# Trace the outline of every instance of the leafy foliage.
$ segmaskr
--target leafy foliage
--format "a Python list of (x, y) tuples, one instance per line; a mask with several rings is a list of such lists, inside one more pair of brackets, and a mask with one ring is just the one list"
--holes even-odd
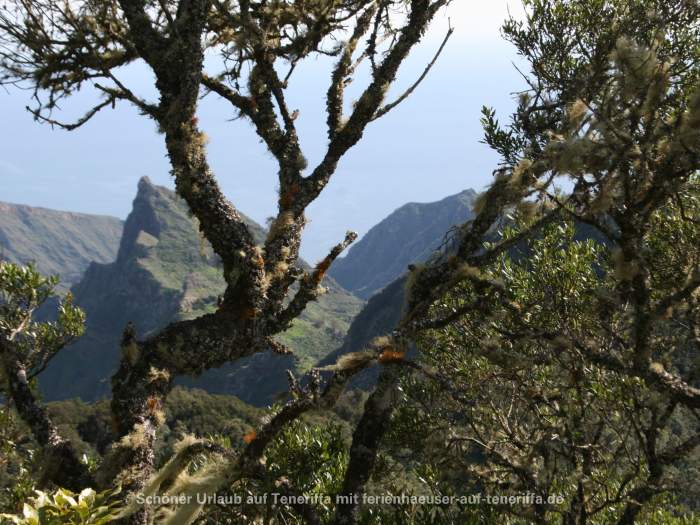
[(0, 335), (12, 342), (29, 378), (33, 377), (41, 371), (55, 354), (69, 343), (83, 334), (85, 317), (83, 311), (72, 304), (72, 297), (69, 293), (59, 302), (56, 322), (37, 322), (32, 319), (33, 312), (54, 294), (54, 289), (58, 281), (57, 277), (44, 277), (36, 271), (33, 265), (22, 266), (0, 260)]
[(0, 517), (14, 524), (23, 525), (103, 525), (114, 521), (118, 514), (120, 504), (117, 498), (120, 492), (119, 488), (97, 493), (92, 489), (86, 488), (78, 494), (73, 493), (65, 489), (58, 489), (51, 494), (41, 491), (36, 491), (37, 496), (28, 500), (25, 504), (21, 515), (12, 515), (4, 514)]
[(3, 405), (0, 409), (0, 512), (12, 512), (21, 509), (23, 502), (33, 493), (35, 482), (33, 474), (33, 461), (35, 450), (31, 444), (23, 443), (26, 439), (26, 432), (17, 421), (16, 416), (10, 408)]
[[(335, 509), (334, 496), (341, 488), (348, 457), (347, 445), (341, 427), (333, 423), (320, 424), (298, 421), (285, 428), (270, 445), (266, 453), (266, 461), (269, 467), (269, 474), (263, 479), (251, 481), (233, 489), (245, 497), (255, 494), (267, 494), (280, 493), (280, 483), (287, 483), (296, 488), (299, 496), (305, 497), (312, 501), (319, 515), (325, 522), (329, 522)], [(304, 521), (294, 512), (292, 506), (278, 503), (269, 507), (269, 502), (264, 505), (249, 506), (246, 519), (252, 522), (257, 516), (266, 515), (275, 523), (285, 523), (302, 525)]]
[[(498, 495), (535, 494), (544, 503), (517, 505), (503, 510), (534, 521), (585, 514), (591, 523), (617, 522), (630, 504), (660, 501), (656, 495), (668, 490), (682, 495), (692, 488), (692, 481), (674, 468), (698, 461), (696, 429), (692, 412), (661, 396), (639, 379), (622, 376), (591, 360), (580, 348), (579, 340), (613, 354), (624, 328), (625, 307), (611, 306), (609, 298), (616, 288), (611, 248), (589, 240), (577, 241), (573, 224), (553, 224), (514, 254), (504, 255), (483, 274), (510, 292), (508, 304), (496, 296), (486, 297), (483, 310), (462, 317), (444, 329), (427, 333), (420, 343), (426, 366), (452, 379), (459, 398), (420, 378), (406, 379), (407, 404), (400, 409), (395, 437), (410, 450), (422, 450), (421, 460), (437, 469), (439, 485)], [(677, 230), (673, 247), (665, 235), (678, 218), (678, 207), (672, 206), (655, 215), (655, 220), (666, 225), (651, 230), (650, 244), (660, 270), (680, 257), (697, 257), (696, 228), (688, 239)], [(667, 356), (667, 366), (685, 366), (685, 356), (682, 330), (669, 328), (655, 338), (657, 352)], [(442, 317), (475, 299), (476, 290), (468, 283), (435, 306), (435, 316)], [(676, 275), (656, 282), (660, 289), (673, 286)], [(518, 225), (504, 230), (505, 239), (517, 236)], [(410, 441), (401, 438), (411, 426), (419, 428)]]

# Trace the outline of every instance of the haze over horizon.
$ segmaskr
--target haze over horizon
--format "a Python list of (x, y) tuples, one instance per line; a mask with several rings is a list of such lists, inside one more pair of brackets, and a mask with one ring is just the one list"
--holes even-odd
[[(388, 99), (416, 80), (441, 43), (449, 22), (456, 30), (435, 66), (413, 95), (395, 110), (370, 126), (362, 140), (345, 156), (325, 192), (308, 208), (309, 223), (302, 247), (302, 255), (312, 261), (321, 257), (352, 228), (361, 235), (401, 205), (410, 202), (432, 202), (469, 188), (481, 190), (489, 183), (498, 157), (481, 143), (480, 107), (495, 106), (502, 121), (507, 119), (514, 105), (511, 94), (524, 85), (512, 62), (517, 60), (514, 49), (500, 38), (499, 28), (509, 7), (520, 9), (519, 3), (502, 0), (472, 5), (458, 0), (443, 13), (399, 73), (399, 79)], [(105, 110), (85, 126), (71, 133), (36, 123), (24, 108), (31, 103), (30, 93), (10, 88), (0, 93), (0, 105), (8, 131), (0, 146), (0, 200), (61, 210), (127, 217), (139, 178), (146, 175), (155, 183), (173, 188), (163, 142), (153, 123), (124, 103), (115, 111)], [(262, 224), (275, 211), (277, 182), (274, 161), (259, 142), (250, 124), (242, 120), (233, 121), (231, 108), (210, 96), (204, 98), (199, 111), (201, 125), (210, 138), (209, 153), (211, 164), (227, 196), (244, 213)], [(332, 61), (321, 58), (299, 67), (290, 89), (290, 106), (300, 110), (297, 128), (311, 167), (319, 160), (326, 147), (324, 100)], [(134, 90), (153, 100), (152, 82), (144, 66), (130, 66), (121, 77)], [(89, 90), (75, 95), (55, 117), (65, 121), (83, 113), (96, 98)], [(357, 75), (355, 90), (363, 85), (363, 78)]]

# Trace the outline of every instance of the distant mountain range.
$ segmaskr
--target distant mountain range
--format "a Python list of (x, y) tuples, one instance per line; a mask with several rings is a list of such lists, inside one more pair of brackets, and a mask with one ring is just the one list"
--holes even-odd
[(368, 231), (361, 240), (352, 246), (345, 257), (337, 260), (328, 272), (342, 286), (363, 299), (368, 298), (405, 273), (408, 264), (425, 261), (441, 243), (446, 233), (452, 226), (463, 223), (473, 217), (472, 208), (478, 193), (472, 190), (466, 190), (433, 203), (409, 203), (400, 207)]
[[(42, 272), (69, 276), (76, 302), (87, 312), (87, 324), (85, 336), (57, 356), (40, 378), (40, 388), (47, 401), (77, 397), (90, 401), (109, 396), (111, 374), (118, 364), (120, 334), (127, 322), (133, 321), (141, 337), (158, 330), (173, 320), (191, 318), (213, 309), (225, 286), (215, 254), (199, 234), (184, 202), (168, 189), (154, 185), (146, 177), (140, 181), (131, 214), (124, 223), (115, 218), (80, 215), (15, 205), (0, 205), (0, 252), (15, 262), (35, 261)], [(372, 338), (390, 331), (399, 319), (403, 302), (403, 276), (408, 264), (426, 260), (442, 242), (448, 229), (471, 218), (475, 192), (468, 190), (434, 203), (404, 205), (370, 230), (332, 269), (324, 284), (330, 291), (312, 304), (280, 339), (295, 351), (294, 358), (265, 352), (209, 372), (198, 378), (182, 378), (179, 383), (204, 389), (211, 393), (232, 394), (254, 405), (266, 405), (287, 389), (285, 369), (302, 373), (317, 364), (334, 362), (341, 354), (361, 349)], [(246, 219), (257, 242), (262, 242), (266, 231), (259, 225)], [(372, 296), (364, 307), (362, 300)]]
[(65, 291), (73, 284), (77, 283), (83, 275), (90, 262), (106, 263), (115, 260), (124, 223), (119, 219), (113, 217), (67, 212), (0, 202), (0, 258), (23, 264), (34, 262), (41, 273), (47, 275), (60, 275), (61, 280), (60, 291)]
[[(120, 244), (111, 262), (92, 262), (81, 279), (72, 288), (76, 303), (87, 312), (86, 334), (74, 344), (58, 354), (39, 378), (40, 389), (47, 401), (77, 397), (90, 401), (109, 396), (110, 378), (118, 363), (121, 334), (128, 321), (133, 321), (140, 337), (156, 331), (174, 320), (194, 317), (215, 308), (217, 298), (224, 290), (224, 283), (216, 257), (209, 245), (200, 235), (185, 203), (169, 190), (152, 184), (145, 177), (139, 183), (133, 209), (124, 224)], [(263, 353), (218, 370), (211, 370), (198, 379), (183, 378), (182, 383), (203, 388), (212, 393), (234, 394), (247, 402), (259, 405), (268, 404), (277, 393), (287, 391), (286, 368), (303, 372), (340, 345), (350, 323), (362, 306), (362, 301), (343, 289), (329, 278), (324, 284), (330, 291), (309, 307), (279, 339), (295, 351), (295, 358)], [(45, 244), (53, 242), (51, 237), (28, 236), (24, 242), (29, 253), (41, 253)], [(256, 240), (263, 242), (265, 230), (248, 218), (248, 224)], [(63, 229), (58, 213), (54, 218), (56, 231)]]

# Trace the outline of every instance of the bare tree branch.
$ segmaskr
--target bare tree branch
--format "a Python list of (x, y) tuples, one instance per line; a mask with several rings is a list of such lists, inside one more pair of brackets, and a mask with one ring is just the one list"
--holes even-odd
[(447, 42), (455, 30), (450, 26), (442, 42), (433, 58), (416, 81), (394, 101), (379, 108), (372, 120), (375, 120), (380, 118), (393, 109), (408, 98), (425, 78), (436, 62), (443, 50)]

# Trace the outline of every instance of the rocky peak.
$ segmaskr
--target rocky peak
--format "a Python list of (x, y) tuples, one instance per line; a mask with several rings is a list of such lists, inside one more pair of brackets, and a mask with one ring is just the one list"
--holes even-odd
[[(109, 378), (118, 365), (120, 335), (128, 322), (134, 322), (139, 337), (144, 337), (173, 321), (194, 317), (215, 310), (218, 296), (226, 289), (217, 258), (208, 243), (202, 238), (185, 202), (169, 189), (154, 185), (146, 178), (141, 178), (132, 211), (126, 221), (117, 260), (110, 264), (92, 264), (79, 284), (73, 287), (76, 303), (87, 312), (86, 335), (56, 357), (40, 379), (40, 388), (48, 400), (79, 396), (87, 401), (110, 395)], [(287, 388), (285, 369), (307, 368), (338, 347), (351, 319), (360, 310), (361, 302), (336, 284), (326, 283), (330, 291), (309, 307), (288, 332), (280, 336), (281, 341), (297, 351), (297, 359), (264, 353), (219, 369), (210, 371), (197, 380), (187, 379), (187, 384), (204, 388), (211, 392), (234, 394), (249, 402), (262, 405), (271, 402), (275, 394)], [(255, 240), (262, 243), (265, 233), (264, 228), (246, 218)]]
[(174, 194), (170, 195), (168, 189), (153, 185), (148, 177), (144, 176), (139, 180), (137, 193), (134, 199), (131, 212), (125, 221), (123, 234), (118, 254), (117, 260), (121, 262), (125, 261), (133, 256), (139, 245), (151, 244), (148, 239), (159, 239), (163, 229), (167, 227), (167, 222), (164, 216), (165, 213), (177, 212), (177, 208)]

